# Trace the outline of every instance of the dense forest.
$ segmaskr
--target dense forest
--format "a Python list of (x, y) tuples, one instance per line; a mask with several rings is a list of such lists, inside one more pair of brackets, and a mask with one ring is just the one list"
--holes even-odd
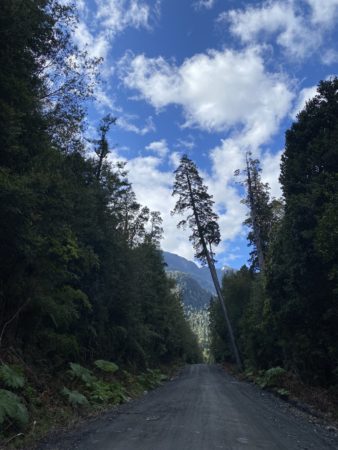
[[(187, 320), (173, 278), (166, 275), (160, 244), (163, 232), (161, 214), (139, 204), (128, 178), (128, 167), (122, 163), (111, 164), (109, 156), (110, 141), (117, 118), (107, 114), (97, 125), (96, 137), (86, 133), (86, 109), (94, 94), (101, 60), (92, 59), (73, 44), (72, 35), (76, 21), (75, 9), (57, 0), (3, 0), (0, 5), (0, 296), (0, 439), (9, 442), (25, 433), (34, 438), (36, 421), (46, 432), (54, 417), (66, 416), (85, 408), (121, 402), (156, 385), (164, 376), (160, 371), (177, 364), (199, 362), (202, 357), (201, 350)], [(338, 78), (319, 83), (317, 95), (310, 101), (287, 132), (280, 179), (283, 195), (281, 199), (271, 198), (268, 185), (262, 182), (260, 162), (248, 152), (245, 169), (236, 171), (246, 192), (248, 242), (252, 250), (249, 267), (227, 272), (219, 286), (212, 247), (220, 244), (221, 238), (212, 199), (194, 163), (185, 154), (175, 174), (174, 193), (178, 199), (174, 212), (188, 215), (178, 225), (192, 228), (191, 242), (197, 259), (209, 266), (219, 300), (212, 300), (209, 308), (210, 328), (206, 327), (206, 310), (188, 313), (194, 329), (199, 330), (204, 356), (211, 350), (215, 362), (231, 361), (247, 370), (259, 371), (277, 367), (296, 375), (304, 382), (329, 388), (338, 396), (338, 150)]]
[[(199, 360), (199, 351), (195, 337), (186, 322), (180, 300), (173, 288), (175, 284), (165, 275), (163, 258), (159, 247), (162, 231), (160, 214), (139, 204), (127, 177), (127, 168), (122, 164), (109, 164), (109, 136), (116, 119), (108, 115), (97, 126), (97, 139), (86, 140), (86, 106), (92, 95), (99, 61), (90, 59), (73, 45), (71, 35), (75, 20), (74, 9), (55, 0), (23, 1), (4, 0), (0, 6), (1, 47), (0, 52), (0, 247), (1, 254), (0, 271), (0, 424), (7, 436), (20, 425), (27, 425), (27, 407), (36, 414), (43, 402), (39, 395), (51, 388), (50, 375), (64, 373), (72, 362), (72, 375), (81, 379), (94, 402), (113, 398), (109, 385), (96, 384), (81, 365), (88, 366), (96, 361), (103, 371), (112, 372), (120, 365), (135, 373), (181, 362)], [(79, 392), (66, 390), (70, 403), (85, 401)], [(92, 395), (91, 387), (103, 390), (107, 395)], [(103, 360), (114, 362), (117, 366), (104, 365)], [(45, 372), (49, 376), (47, 386), (43, 382)], [(58, 393), (47, 393), (51, 397)]]
[[(274, 367), (279, 367), (296, 375), (304, 382), (322, 386), (330, 386), (332, 394), (336, 395), (338, 383), (338, 306), (337, 302), (338, 286), (337, 256), (338, 240), (338, 79), (334, 78), (319, 84), (316, 96), (308, 102), (286, 134), (285, 150), (282, 157), (280, 181), (283, 194), (281, 199), (271, 198), (268, 185), (262, 182), (259, 161), (247, 154), (247, 168), (240, 174), (247, 193), (244, 203), (248, 206), (248, 217), (245, 223), (249, 229), (248, 239), (252, 249), (250, 269), (244, 266), (237, 273), (229, 273), (223, 278), (222, 289), (227, 302), (237, 341), (247, 369), (264, 370)], [(231, 359), (226, 328), (217, 301), (210, 305), (211, 335), (211, 345), (216, 361)]]

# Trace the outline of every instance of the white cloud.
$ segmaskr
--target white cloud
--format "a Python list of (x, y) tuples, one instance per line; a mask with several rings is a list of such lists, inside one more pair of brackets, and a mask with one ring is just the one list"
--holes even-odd
[[(163, 223), (165, 232), (162, 244), (163, 249), (180, 255), (192, 260), (194, 252), (189, 239), (190, 230), (177, 230), (177, 224), (180, 220), (180, 216), (171, 216), (170, 212), (174, 207), (176, 199), (171, 196), (174, 177), (172, 172), (163, 169), (163, 163), (167, 153), (158, 150), (165, 147), (166, 141), (154, 141), (146, 149), (157, 152), (156, 156), (139, 156), (128, 160), (120, 156), (115, 149), (110, 156), (112, 161), (121, 160), (127, 161), (128, 177), (132, 184), (138, 200), (142, 205), (146, 205), (152, 210), (160, 211), (163, 218)], [(219, 215), (219, 220), (222, 242), (215, 250), (219, 260), (224, 263), (233, 259), (231, 245), (231, 241), (242, 235), (243, 231), (242, 225), (247, 213), (247, 208), (241, 202), (241, 196), (235, 183), (233, 174), (236, 169), (243, 169), (245, 165), (245, 154), (247, 138), (243, 139), (241, 135), (221, 141), (219, 146), (211, 150), (210, 155), (213, 170), (209, 173), (200, 172), (215, 201), (215, 210)], [(257, 148), (255, 156), (261, 157), (263, 181), (268, 182), (271, 187), (272, 196), (280, 197), (280, 187), (278, 182), (281, 151), (275, 155), (268, 152), (261, 155)], [(177, 152), (173, 152), (167, 156), (173, 169), (179, 165), (181, 154)]]
[(338, 53), (336, 50), (332, 49), (329, 49), (325, 51), (324, 52), (321, 56), (322, 63), (329, 66), (330, 65), (338, 63)]
[(303, 110), (306, 104), (306, 102), (315, 96), (317, 92), (317, 85), (306, 88), (303, 88), (300, 92), (294, 109), (291, 114), (291, 117), (295, 120), (298, 113)]
[(261, 157), (262, 179), (263, 183), (268, 183), (271, 189), (270, 192), (271, 196), (277, 198), (281, 197), (282, 193), (281, 188), (279, 181), (280, 171), (281, 158), (283, 151), (282, 150), (274, 154), (269, 152), (264, 153)]
[(159, 14), (160, 0), (158, 0), (151, 6), (147, 3), (140, 0), (96, 0), (96, 11), (87, 7), (83, 0), (81, 0), (77, 6), (80, 14), (80, 20), (75, 31), (75, 41), (81, 49), (86, 49), (91, 57), (99, 57), (106, 58), (111, 47), (114, 39), (118, 34), (123, 32), (126, 28), (145, 29), (151, 29), (151, 23)]
[(309, 5), (311, 6), (312, 10), (312, 15), (311, 19), (313, 23), (321, 25), (332, 26), (335, 22), (337, 18), (338, 12), (338, 0), (306, 0)]
[(166, 156), (169, 152), (168, 146), (166, 141), (167, 140), (163, 139), (159, 141), (155, 141), (149, 144), (146, 148), (146, 150), (151, 151), (155, 153), (160, 157), (162, 157)]
[(195, 147), (195, 143), (193, 138), (194, 137), (190, 136), (186, 139), (180, 139), (182, 138), (177, 139), (177, 141), (175, 145), (176, 148), (181, 148), (191, 150)]
[(279, 122), (288, 112), (292, 96), (286, 81), (281, 75), (266, 72), (261, 54), (258, 49), (252, 48), (239, 52), (229, 50), (221, 51), (211, 50), (204, 54), (198, 54), (188, 59), (180, 66), (168, 63), (163, 57), (149, 58), (143, 55), (134, 56), (128, 53), (120, 62), (121, 78), (126, 86), (139, 92), (140, 97), (158, 109), (162, 108), (170, 104), (176, 104), (182, 107), (185, 118), (185, 127), (192, 127), (197, 126), (204, 130), (211, 131), (223, 131), (235, 126), (241, 125), (251, 132), (252, 138), (259, 142), (268, 138), (277, 128)]
[(332, 28), (335, 23), (338, 11), (338, 0), (268, 0), (254, 6), (248, 6), (243, 9), (238, 8), (221, 14), (218, 19), (219, 22), (229, 22), (232, 34), (240, 38), (243, 43), (250, 44), (264, 41), (269, 42), (265, 38), (271, 39), (271, 35), (275, 35), (277, 44), (285, 50), (287, 54), (295, 58), (303, 58), (313, 52), (318, 50), (324, 41), (324, 35), (327, 29)]
[(74, 34), (74, 39), (76, 43), (80, 49), (86, 49), (90, 57), (102, 58), (106, 58), (108, 51), (110, 47), (110, 43), (108, 37), (104, 34), (95, 35), (91, 33), (85, 21), (81, 20), (77, 25)]
[(96, 0), (97, 8), (96, 18), (99, 20), (100, 24), (112, 34), (114, 35), (128, 27), (139, 28), (143, 27), (148, 29), (149, 25), (150, 9), (149, 5), (144, 2), (137, 0)]
[(230, 23), (230, 31), (237, 36), (246, 44), (259, 41), (266, 36), (276, 35), (276, 43), (287, 51), (287, 53), (297, 58), (302, 57), (317, 48), (321, 42), (321, 36), (318, 30), (309, 30), (309, 26), (306, 22), (305, 18), (297, 9), (292, 0), (283, 1), (279, 0), (265, 2), (257, 6), (250, 6), (243, 10), (239, 9), (229, 11), (226, 15), (223, 14), (220, 19), (227, 19)]
[(124, 115), (123, 114), (118, 117), (117, 124), (117, 126), (121, 128), (126, 131), (127, 131), (143, 136), (149, 133), (156, 131), (156, 129), (152, 116), (149, 116), (146, 120), (145, 126), (141, 127), (136, 125), (131, 121), (136, 117), (132, 116)]
[(182, 157), (182, 154), (178, 152), (172, 152), (169, 157), (169, 161), (172, 167), (175, 169), (179, 166), (181, 157)]
[(194, 2), (193, 5), (195, 9), (211, 9), (214, 5), (216, 2), (216, 0), (198, 0)]
[(111, 152), (110, 157), (111, 162), (122, 161), (127, 161), (128, 178), (132, 185), (137, 197), (138, 202), (149, 207), (153, 211), (160, 211), (164, 224), (164, 238), (161, 244), (163, 249), (180, 255), (192, 261), (194, 253), (193, 249), (189, 240), (189, 230), (177, 230), (177, 224), (180, 220), (178, 216), (171, 216), (170, 212), (174, 208), (176, 200), (171, 194), (174, 177), (172, 172), (160, 170), (160, 167), (163, 162), (162, 157), (152, 156), (141, 156), (127, 160), (116, 152)]
[[(163, 58), (147, 58), (143, 55), (127, 55), (120, 63), (124, 85), (138, 91), (139, 99), (144, 99), (158, 110), (172, 104), (181, 105), (185, 119), (185, 126), (197, 126), (204, 130), (213, 131), (231, 130), (229, 137), (221, 141), (220, 145), (210, 151), (212, 168), (210, 173), (202, 173), (210, 192), (214, 196), (215, 208), (219, 215), (222, 243), (216, 250), (218, 255), (226, 250), (226, 242), (234, 239), (242, 233), (242, 224), (247, 212), (245, 207), (241, 202), (238, 186), (234, 184), (233, 174), (235, 170), (245, 168), (245, 152), (249, 150), (256, 156), (261, 157), (260, 146), (266, 143), (278, 129), (281, 120), (288, 115), (292, 106), (293, 94), (286, 79), (282, 75), (266, 72), (261, 53), (256, 49), (251, 48), (240, 52), (226, 50), (222, 52), (214, 51), (197, 55), (187, 60), (180, 66), (168, 62)], [(163, 198), (170, 198), (171, 189), (167, 188), (166, 194), (162, 184), (158, 191), (154, 180), (148, 180), (140, 187), (140, 179), (139, 170), (133, 165), (136, 193), (146, 200), (153, 197), (159, 199), (157, 204), (163, 215), (166, 237), (163, 246), (168, 250), (191, 258), (192, 252), (189, 242), (182, 241), (182, 236), (173, 225), (172, 219), (166, 212), (167, 205), (163, 205)], [(262, 158), (262, 163), (265, 179), (271, 186), (273, 195), (280, 195), (278, 180), (280, 154), (276, 155), (265, 153)], [(175, 151), (169, 157), (170, 164), (176, 168), (179, 163), (180, 153)], [(157, 168), (159, 178), (166, 176)]]
[(234, 172), (235, 170), (244, 168), (245, 160), (245, 152), (241, 145), (240, 138), (230, 138), (221, 141), (221, 144), (212, 150), (210, 154), (212, 165), (212, 170), (211, 175), (205, 175), (204, 177), (209, 188), (210, 193), (214, 196), (215, 208), (219, 215), (219, 222), (222, 239), (222, 244), (217, 252), (222, 252), (224, 249), (225, 241), (233, 239), (239, 234), (242, 228), (242, 223), (245, 217), (246, 209), (244, 205), (240, 202), (241, 198), (236, 185), (234, 183)]

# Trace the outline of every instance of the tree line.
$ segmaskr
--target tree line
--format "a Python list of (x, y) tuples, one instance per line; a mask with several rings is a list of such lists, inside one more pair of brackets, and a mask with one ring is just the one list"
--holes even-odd
[(153, 367), (178, 361), (196, 361), (199, 357), (199, 350), (195, 339), (185, 319), (180, 301), (173, 289), (173, 282), (166, 277), (159, 244), (163, 232), (159, 213), (139, 204), (128, 179), (126, 166), (118, 163), (114, 165), (109, 162), (109, 134), (117, 119), (108, 115), (98, 124), (97, 139), (85, 140), (86, 104), (92, 96), (99, 61), (91, 59), (75, 47), (72, 40), (72, 31), (76, 21), (74, 9), (56, 0), (3, 0), (0, 6), (1, 47), (0, 52), (0, 249), (0, 348), (2, 361), (23, 360), (28, 364), (58, 369), (66, 366), (69, 361), (88, 363), (99, 359), (110, 360), (137, 368)]
[[(257, 370), (280, 366), (297, 375), (304, 381), (324, 386), (338, 386), (338, 306), (337, 302), (338, 284), (338, 119), (338, 78), (319, 82), (317, 93), (306, 105), (286, 134), (285, 149), (282, 156), (280, 181), (283, 195), (281, 199), (271, 198), (268, 184), (262, 183), (260, 164), (248, 153), (246, 167), (243, 173), (247, 195), (244, 200), (249, 212), (245, 225), (249, 227), (248, 240), (252, 249), (249, 268), (244, 266), (237, 272), (228, 274), (223, 278), (222, 291), (226, 300), (236, 339), (246, 367)], [(212, 348), (216, 360), (221, 361), (232, 358), (228, 342), (228, 334), (217, 302), (210, 305)]]

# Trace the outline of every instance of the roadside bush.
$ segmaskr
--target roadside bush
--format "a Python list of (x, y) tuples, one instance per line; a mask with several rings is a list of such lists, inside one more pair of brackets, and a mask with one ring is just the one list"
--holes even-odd
[(153, 389), (158, 386), (164, 381), (167, 379), (167, 376), (163, 374), (160, 370), (157, 369), (153, 370), (149, 369), (144, 373), (143, 373), (137, 377), (140, 384), (146, 389)]
[(257, 379), (257, 384), (261, 387), (263, 388), (280, 387), (282, 382), (285, 377), (286, 373), (286, 370), (278, 366), (279, 367), (274, 367), (263, 372)]
[(20, 427), (26, 426), (29, 420), (28, 412), (26, 407), (18, 396), (12, 392), (4, 389), (0, 389), (0, 425), (4, 424), (6, 420), (10, 420)]
[(89, 402), (86, 396), (75, 390), (70, 390), (65, 387), (64, 387), (61, 392), (61, 393), (67, 400), (72, 406), (88, 406)]
[(10, 366), (6, 364), (1, 364), (0, 369), (0, 380), (6, 387), (15, 389), (23, 387), (25, 383), (25, 379), (22, 373), (22, 371), (20, 367), (16, 366)]
[(94, 362), (95, 366), (104, 372), (108, 373), (112, 373), (110, 374), (117, 372), (119, 369), (118, 365), (112, 362), (104, 360), (98, 360)]
[(81, 381), (86, 384), (89, 384), (96, 380), (96, 378), (89, 369), (86, 368), (76, 363), (69, 363), (70, 367), (70, 369), (68, 373), (72, 379), (77, 379)]

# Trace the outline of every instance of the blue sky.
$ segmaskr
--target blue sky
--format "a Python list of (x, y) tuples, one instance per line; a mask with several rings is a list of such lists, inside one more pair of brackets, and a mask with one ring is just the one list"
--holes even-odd
[(284, 143), (284, 134), (305, 102), (315, 94), (317, 82), (337, 74), (338, 54), (338, 0), (272, 0), (268, 1), (214, 0), (81, 0), (76, 2), (80, 19), (75, 35), (76, 42), (82, 48), (87, 48), (90, 55), (105, 58), (100, 70), (104, 83), (96, 88), (96, 100), (89, 109), (89, 132), (108, 111), (118, 117), (117, 125), (109, 135), (112, 148), (111, 161), (126, 160), (130, 179), (140, 203), (161, 212), (164, 220), (164, 249), (192, 259), (193, 251), (188, 240), (188, 233), (175, 229), (178, 218), (169, 216), (175, 200), (171, 196), (173, 173), (181, 154), (186, 153), (196, 162), (215, 200), (215, 207), (220, 217), (222, 242), (217, 250), (219, 265), (227, 264), (237, 268), (247, 261), (249, 251), (242, 223), (247, 210), (240, 202), (242, 193), (233, 176), (234, 169), (243, 168), (245, 153), (249, 150), (261, 160), (264, 180), (270, 183), (272, 196), (280, 196), (280, 188), (278, 182), (280, 158)]

